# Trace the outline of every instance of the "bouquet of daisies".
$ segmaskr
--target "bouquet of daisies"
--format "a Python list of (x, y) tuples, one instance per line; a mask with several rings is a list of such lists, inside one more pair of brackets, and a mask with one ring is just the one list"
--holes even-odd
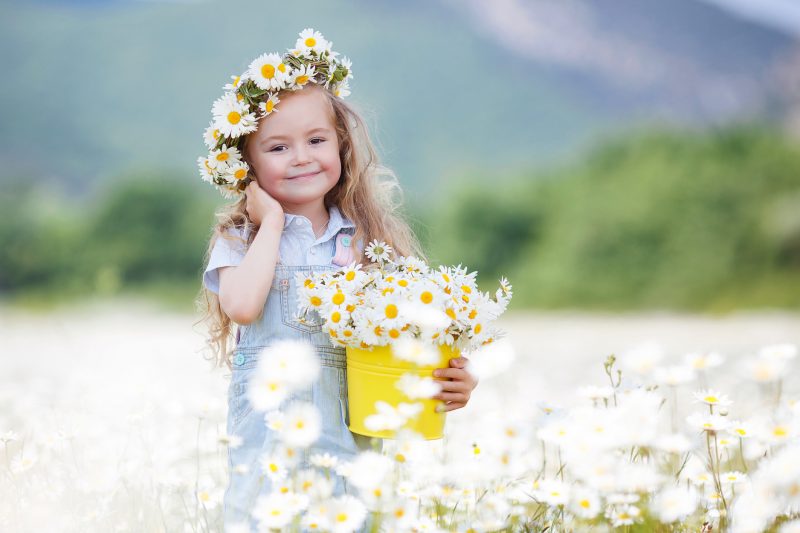
[(377, 346), (395, 345), (411, 339), (437, 345), (448, 345), (462, 352), (468, 353), (501, 337), (503, 332), (490, 326), (505, 311), (512, 296), (512, 287), (505, 278), (500, 280), (500, 287), (492, 294), (479, 291), (476, 285), (476, 272), (468, 273), (466, 267), (458, 266), (432, 268), (420, 259), (412, 256), (392, 258), (393, 252), (391, 246), (375, 240), (364, 251), (373, 264), (367, 270), (354, 263), (338, 271), (305, 276), (300, 281), (299, 320), (308, 320), (309, 314), (318, 313), (334, 345), (366, 349)]

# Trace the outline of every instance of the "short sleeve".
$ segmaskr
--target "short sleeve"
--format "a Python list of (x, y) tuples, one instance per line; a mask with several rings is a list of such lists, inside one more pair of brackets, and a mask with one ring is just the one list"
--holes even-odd
[(247, 236), (243, 229), (236, 228), (230, 228), (227, 232), (218, 238), (215, 243), (210, 254), (208, 263), (203, 276), (203, 282), (207, 289), (217, 294), (219, 293), (219, 269), (223, 267), (232, 266), (237, 266), (242, 262), (247, 250), (246, 240)]

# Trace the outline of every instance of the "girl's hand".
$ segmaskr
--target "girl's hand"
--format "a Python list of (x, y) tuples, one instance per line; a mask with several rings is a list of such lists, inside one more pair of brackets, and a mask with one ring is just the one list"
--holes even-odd
[(450, 378), (450, 381), (437, 381), (442, 387), (442, 391), (432, 398), (445, 401), (442, 411), (450, 411), (464, 407), (468, 402), (470, 398), (472, 390), (477, 386), (478, 380), (465, 369), (469, 359), (464, 357), (460, 357), (449, 360), (450, 368), (444, 368), (435, 370), (432, 375), (436, 378)]
[(267, 225), (278, 230), (282, 230), (284, 222), (284, 214), (283, 209), (279, 202), (272, 197), (263, 189), (260, 186), (256, 180), (252, 180), (247, 186), (245, 190), (246, 200), (246, 211), (251, 221), (255, 226), (260, 227), (263, 225)]

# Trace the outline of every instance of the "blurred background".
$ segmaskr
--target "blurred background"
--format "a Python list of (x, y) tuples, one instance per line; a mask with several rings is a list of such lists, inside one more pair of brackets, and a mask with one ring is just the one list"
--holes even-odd
[(88, 299), (136, 295), (191, 312), (216, 207), (224, 201), (197, 176), (195, 159), (205, 151), (201, 136), (222, 86), (261, 52), (287, 49), (305, 26), (318, 29), (355, 63), (351, 99), (366, 115), (385, 162), (396, 171), (406, 193), (406, 210), (434, 261), (465, 264), (479, 271), (487, 289), (503, 274), (515, 285), (514, 308), (620, 310), (659, 309), (722, 312), (740, 309), (800, 307), (800, 6), (791, 0), (641, 0), (365, 1), (335, 2), (38, 0), (0, 3), (0, 193), (0, 295), (7, 304), (40, 307)]

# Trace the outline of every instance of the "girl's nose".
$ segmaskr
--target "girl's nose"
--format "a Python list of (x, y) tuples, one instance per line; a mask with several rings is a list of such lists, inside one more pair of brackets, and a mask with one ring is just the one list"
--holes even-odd
[(295, 155), (294, 162), (296, 164), (302, 164), (310, 162), (310, 157), (308, 147), (304, 145), (300, 145), (295, 151)]

